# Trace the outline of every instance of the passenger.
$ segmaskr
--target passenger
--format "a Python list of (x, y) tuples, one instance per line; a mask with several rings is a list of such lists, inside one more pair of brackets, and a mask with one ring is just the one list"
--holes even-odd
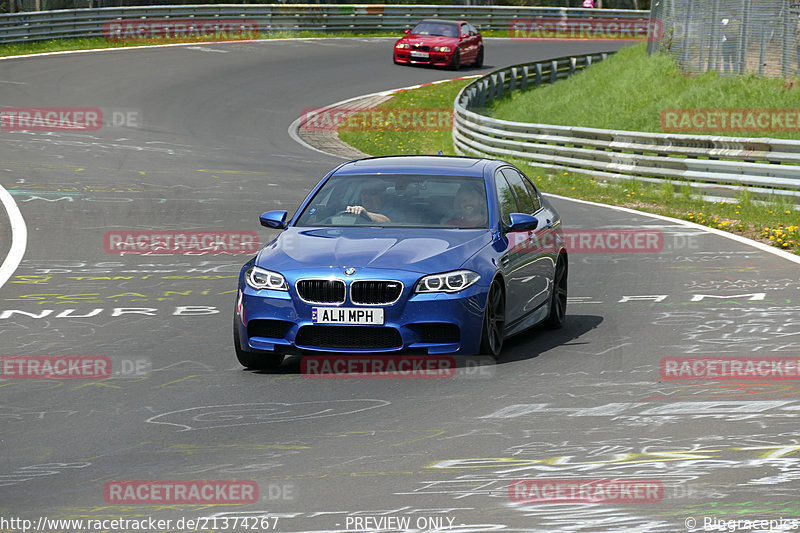
[(454, 205), (456, 216), (444, 222), (444, 225), (462, 227), (477, 227), (484, 226), (488, 223), (488, 218), (486, 210), (486, 198), (484, 193), (477, 185), (471, 184), (462, 184), (455, 196)]

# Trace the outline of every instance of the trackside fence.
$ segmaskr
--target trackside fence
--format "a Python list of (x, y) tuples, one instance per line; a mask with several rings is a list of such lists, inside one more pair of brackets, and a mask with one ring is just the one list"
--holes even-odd
[(670, 182), (677, 186), (688, 185), (695, 192), (706, 196), (736, 198), (746, 189), (752, 197), (761, 199), (780, 198), (800, 205), (800, 141), (775, 139), (624, 131), (518, 122), (496, 119), (480, 113), (483, 107), (518, 90), (524, 90), (567, 77), (605, 59), (608, 54), (590, 54), (515, 65), (496, 70), (470, 83), (460, 91), (454, 103), (453, 141), (457, 153), (521, 159), (540, 167), (578, 172), (603, 179), (634, 180), (656, 183)]
[(6, 43), (67, 38), (105, 37), (104, 28), (107, 22), (125, 20), (202, 19), (242, 20), (250, 28), (255, 23), (259, 35), (267, 36), (271, 33), (309, 31), (340, 32), (401, 31), (412, 26), (422, 18), (433, 17), (467, 19), (483, 30), (509, 30), (514, 20), (536, 18), (559, 19), (617, 19), (621, 21), (648, 18), (649, 11), (625, 10), (503, 6), (369, 5), (313, 4), (214, 4), (210, 5), (184, 5), (123, 7), (27, 12), (0, 15), (0, 43)]

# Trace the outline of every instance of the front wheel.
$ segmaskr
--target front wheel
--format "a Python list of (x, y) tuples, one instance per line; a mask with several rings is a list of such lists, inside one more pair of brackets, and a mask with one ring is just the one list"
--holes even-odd
[(233, 333), (235, 350), (237, 358), (241, 365), (247, 368), (259, 370), (270, 370), (278, 368), (284, 360), (284, 354), (263, 353), (248, 351), (241, 348), (239, 331), (236, 322), (236, 318), (234, 318)]
[(566, 257), (562, 254), (557, 261), (554, 278), (551, 298), (550, 313), (544, 324), (551, 329), (558, 329), (562, 327), (565, 320), (568, 290), (568, 270)]
[(450, 65), (451, 70), (455, 70), (455, 71), (459, 70), (461, 65), (460, 62), (460, 52), (457, 48), (453, 53), (451, 67)]
[(485, 48), (481, 47), (477, 55), (474, 65), (476, 68), (480, 68), (483, 66), (484, 60), (484, 49)]
[(496, 279), (491, 285), (489, 290), (484, 317), (481, 341), (481, 354), (487, 354), (497, 358), (502, 350), (504, 336), (505, 316), (505, 296), (502, 287)]

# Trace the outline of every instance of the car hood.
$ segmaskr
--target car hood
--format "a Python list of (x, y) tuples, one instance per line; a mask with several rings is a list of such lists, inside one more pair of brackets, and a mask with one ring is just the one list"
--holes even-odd
[(400, 42), (405, 42), (411, 45), (418, 44), (422, 45), (422, 44), (430, 46), (454, 46), (454, 44), (458, 42), (458, 38), (454, 37), (419, 35), (410, 34), (403, 38), (402, 38)]
[(282, 232), (277, 239), (265, 246), (257, 256), (256, 264), (263, 268), (280, 271), (321, 268), (371, 268), (403, 270), (425, 273), (440, 272), (458, 268), (468, 259), (491, 242), (491, 235), (488, 229), (466, 230), (453, 229), (441, 230), (406, 228), (298, 228), (290, 227)]

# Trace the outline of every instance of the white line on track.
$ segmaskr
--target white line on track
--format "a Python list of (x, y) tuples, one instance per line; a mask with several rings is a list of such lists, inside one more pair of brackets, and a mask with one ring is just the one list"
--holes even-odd
[[(69, 54), (102, 52), (113, 51), (127, 51), (141, 49), (145, 49), (175, 47), (186, 47), (195, 46), (199, 44), (264, 43), (274, 43), (294, 41), (318, 41), (338, 38), (332, 37), (307, 37), (305, 38), (286, 38), (264, 39), (235, 40), (229, 41), (209, 41), (182, 43), (177, 43), (120, 47), (89, 49), (69, 50), (10, 56), (0, 57), (0, 61), (5, 60)], [(375, 37), (375, 39), (397, 39), (397, 37)], [(353, 38), (344, 38), (347, 39), (355, 39)]]
[(795, 263), (800, 264), (800, 256), (761, 242), (755, 241), (739, 235), (691, 222), (662, 215), (654, 214), (623, 207), (567, 197), (549, 193), (542, 193), (547, 196), (561, 200), (569, 201), (598, 207), (602, 207), (626, 213), (640, 215), (674, 223), (689, 228), (696, 229), (732, 240), (758, 249), (772, 254)]
[(25, 222), (12, 196), (0, 185), (0, 201), (3, 205), (7, 213), (11, 225), (12, 239), (11, 247), (7, 256), (0, 267), (0, 289), (16, 270), (20, 263), (24, 255), (27, 244), (27, 230)]

